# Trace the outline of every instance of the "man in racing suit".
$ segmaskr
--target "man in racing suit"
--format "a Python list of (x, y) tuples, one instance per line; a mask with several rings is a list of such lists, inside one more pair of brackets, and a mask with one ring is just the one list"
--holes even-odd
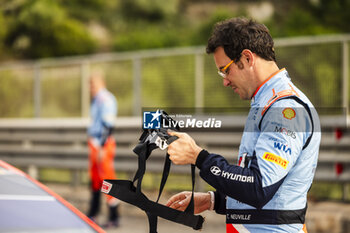
[[(116, 144), (112, 134), (115, 119), (117, 112), (117, 103), (115, 97), (106, 89), (104, 77), (101, 72), (95, 72), (91, 75), (90, 82), (90, 92), (92, 97), (93, 97), (90, 110), (92, 122), (88, 129), (89, 141), (88, 139), (89, 153), (89, 172), (91, 184), (92, 195), (90, 203), (90, 209), (88, 215), (94, 221), (100, 209), (100, 198), (101, 194), (100, 190), (104, 179), (116, 179), (114, 168), (114, 157), (116, 148)], [(107, 203), (109, 207), (109, 216), (108, 221), (103, 227), (115, 227), (119, 225), (118, 200), (112, 197), (107, 195)]]
[[(214, 53), (214, 59), (225, 86), (230, 87), (243, 99), (251, 100), (251, 108), (246, 123), (240, 146), (237, 165), (232, 165), (222, 156), (208, 152), (197, 145), (188, 134), (172, 132), (171, 135), (175, 135), (180, 138), (168, 146), (168, 152), (173, 163), (178, 164), (195, 164), (200, 170), (200, 176), (217, 191), (213, 192), (195, 194), (195, 213), (213, 209), (218, 213), (226, 215), (226, 228), (228, 233), (259, 232), (306, 232), (305, 221), (305, 216), (307, 205), (307, 193), (311, 185), (316, 167), (321, 136), (318, 115), (308, 98), (292, 83), (286, 70), (278, 68), (275, 59), (272, 39), (266, 26), (244, 18), (234, 18), (216, 24), (213, 33), (208, 42), (207, 53)], [(183, 210), (188, 205), (191, 195), (187, 192), (182, 192), (170, 198), (167, 205), (176, 209)]]

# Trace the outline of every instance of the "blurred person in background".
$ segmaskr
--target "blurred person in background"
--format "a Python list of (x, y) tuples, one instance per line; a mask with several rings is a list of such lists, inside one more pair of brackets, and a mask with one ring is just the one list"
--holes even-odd
[[(88, 130), (89, 162), (89, 172), (91, 184), (91, 195), (90, 208), (87, 216), (95, 222), (96, 218), (100, 210), (101, 194), (100, 190), (104, 179), (116, 179), (114, 168), (114, 157), (116, 149), (116, 142), (112, 135), (113, 130), (117, 113), (117, 101), (113, 94), (107, 90), (103, 73), (101, 71), (93, 72), (90, 78), (90, 91), (92, 99), (90, 113), (92, 122)], [(109, 210), (108, 222), (102, 227), (118, 227), (119, 223), (119, 214), (118, 210), (119, 200), (107, 195), (107, 202)]]
[[(207, 53), (213, 53), (215, 63), (224, 86), (231, 88), (243, 100), (251, 100), (251, 108), (245, 124), (245, 128), (240, 144), (237, 165), (230, 164), (223, 156), (209, 152), (198, 146), (194, 140), (186, 133), (169, 132), (180, 138), (169, 145), (168, 152), (173, 163), (178, 164), (195, 164), (200, 170), (200, 176), (209, 184), (217, 190), (215, 192), (201, 193), (194, 193), (195, 213), (199, 213), (207, 210), (215, 210), (218, 214), (226, 214), (226, 225), (227, 233), (244, 233), (251, 232), (268, 233), (273, 232), (306, 233), (305, 220), (307, 205), (307, 193), (311, 186), (317, 164), (321, 134), (318, 115), (310, 101), (291, 81), (287, 71), (278, 67), (276, 63), (273, 40), (266, 26), (245, 18), (233, 18), (216, 24), (207, 46)], [(179, 210), (185, 210), (191, 198), (191, 192), (182, 192), (171, 197), (166, 205)]]

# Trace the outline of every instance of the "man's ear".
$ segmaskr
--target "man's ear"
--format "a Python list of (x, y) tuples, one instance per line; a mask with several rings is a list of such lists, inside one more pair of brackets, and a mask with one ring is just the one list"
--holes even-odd
[(245, 63), (247, 63), (248, 66), (253, 66), (255, 62), (255, 58), (253, 52), (252, 53), (249, 49), (245, 49), (242, 51), (242, 55)]

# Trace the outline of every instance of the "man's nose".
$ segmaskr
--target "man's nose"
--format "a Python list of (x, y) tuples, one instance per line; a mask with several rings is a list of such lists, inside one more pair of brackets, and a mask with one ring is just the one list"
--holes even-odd
[(227, 87), (230, 86), (230, 82), (227, 78), (223, 78), (223, 85)]

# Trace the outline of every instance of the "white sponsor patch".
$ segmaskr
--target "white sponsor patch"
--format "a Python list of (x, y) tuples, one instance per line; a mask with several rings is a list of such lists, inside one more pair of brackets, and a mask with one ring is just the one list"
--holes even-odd
[(220, 168), (216, 166), (212, 166), (210, 169), (210, 170), (212, 173), (213, 174), (216, 176), (222, 175), (221, 174), (221, 169)]
[(104, 180), (101, 188), (101, 192), (108, 194), (110, 191), (112, 187), (112, 184), (109, 183), (105, 181)]
[(221, 177), (235, 181), (245, 182), (250, 183), (254, 183), (254, 177), (252, 176), (247, 176), (239, 174), (232, 173), (224, 171), (222, 171), (219, 167), (215, 166), (212, 166), (210, 169), (211, 173), (216, 176), (221, 176)]

